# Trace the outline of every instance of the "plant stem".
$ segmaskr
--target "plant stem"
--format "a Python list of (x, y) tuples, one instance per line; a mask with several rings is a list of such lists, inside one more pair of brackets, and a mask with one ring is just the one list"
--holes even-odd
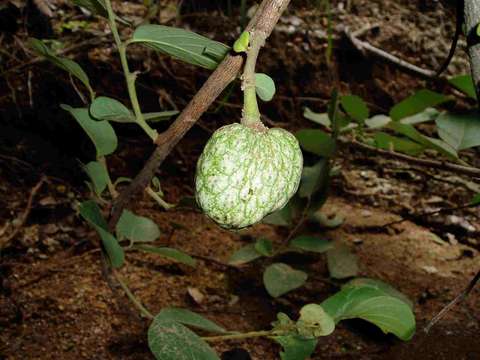
[(112, 269), (112, 273), (115, 278), (122, 288), (131, 302), (138, 308), (142, 316), (143, 316), (149, 319), (153, 319), (154, 317), (152, 313), (147, 309), (143, 306), (139, 299), (132, 293), (124, 281), (120, 276), (116, 270)]
[(146, 190), (147, 194), (153, 198), (158, 204), (166, 210), (168, 210), (175, 207), (175, 205), (168, 203), (164, 200), (163, 200), (159, 194), (154, 191), (151, 187), (147, 187), (145, 190)]
[(264, 44), (266, 39), (266, 33), (255, 29), (250, 32), (250, 45), (247, 53), (247, 57), (242, 78), (243, 81), (242, 86), (244, 93), (244, 99), (243, 114), (241, 123), (246, 126), (257, 128), (264, 128), (264, 127), (260, 119), (260, 114), (257, 101), (255, 82), (255, 68), (259, 52), (261, 48)]
[(135, 85), (136, 77), (136, 73), (130, 72), (126, 52), (127, 45), (122, 41), (120, 37), (111, 3), (111, 0), (105, 0), (105, 4), (108, 13), (109, 23), (114, 39), (118, 49), (122, 67), (125, 77), (128, 91), (137, 124), (142, 128), (154, 142), (157, 138), (157, 131), (151, 128), (144, 119), (139, 103)]
[(202, 337), (202, 339), (208, 342), (214, 342), (228, 340), (239, 340), (248, 338), (259, 337), (266, 337), (280, 335), (284, 335), (286, 331), (276, 330), (268, 330), (264, 331), (254, 331), (245, 333), (225, 335), (206, 337)]
[(118, 192), (116, 191), (115, 187), (112, 182), (110, 176), (108, 169), (106, 158), (103, 156), (97, 158), (97, 161), (102, 164), (105, 168), (107, 173), (107, 187), (112, 198), (113, 199), (114, 199), (118, 196)]

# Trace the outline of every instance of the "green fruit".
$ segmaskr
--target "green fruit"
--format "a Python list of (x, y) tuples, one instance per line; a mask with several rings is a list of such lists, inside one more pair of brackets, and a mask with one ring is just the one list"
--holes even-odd
[(288, 201), (298, 189), (302, 171), (303, 158), (297, 139), (288, 131), (278, 128), (269, 129), (265, 127), (257, 128), (248, 127), (238, 123), (234, 123), (220, 128), (212, 135), (198, 161), (196, 175), (196, 198), (199, 205), (208, 216), (224, 228), (239, 229), (258, 222), (267, 215), (285, 206)]

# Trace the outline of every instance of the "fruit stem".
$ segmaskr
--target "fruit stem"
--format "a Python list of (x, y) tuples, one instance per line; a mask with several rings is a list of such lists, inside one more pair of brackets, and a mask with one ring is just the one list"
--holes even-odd
[(244, 102), (241, 123), (246, 126), (258, 128), (264, 128), (264, 127), (260, 119), (260, 114), (257, 101), (255, 82), (255, 68), (259, 52), (261, 48), (264, 44), (267, 36), (264, 32), (257, 30), (252, 30), (250, 33), (250, 43), (247, 52), (247, 59), (244, 67), (244, 71), (242, 77), (242, 88), (244, 92)]

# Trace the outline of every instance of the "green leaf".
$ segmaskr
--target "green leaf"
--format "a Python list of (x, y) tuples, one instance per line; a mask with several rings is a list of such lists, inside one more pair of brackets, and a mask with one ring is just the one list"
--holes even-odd
[(273, 246), (272, 241), (264, 238), (259, 238), (254, 245), (255, 250), (260, 254), (264, 256), (269, 257), (273, 255)]
[(480, 205), (480, 194), (476, 194), (478, 195), (475, 195), (472, 199), (470, 203), (473, 206)]
[(233, 46), (233, 50), (237, 53), (239, 53), (246, 52), (248, 49), (250, 34), (248, 31), (243, 31), (240, 36), (235, 42)]
[(108, 155), (114, 152), (118, 144), (118, 140), (114, 130), (110, 124), (106, 121), (98, 121), (94, 120), (90, 117), (88, 109), (84, 108), (73, 108), (68, 105), (62, 104), (61, 108), (69, 112), (73, 116), (95, 145), (97, 157)]
[(288, 265), (283, 263), (274, 263), (267, 267), (263, 275), (263, 279), (264, 285), (268, 293), (273, 297), (278, 297), (302, 286), (306, 282), (308, 275), (302, 271), (294, 269)]
[(399, 122), (392, 122), (389, 126), (397, 132), (405, 136), (406, 136), (424, 146), (428, 148), (433, 149), (446, 156), (453, 159), (457, 159), (458, 155), (455, 149), (445, 142), (439, 139), (435, 139), (424, 135), (419, 132), (411, 125), (407, 124), (403, 124)]
[(335, 244), (335, 246), (327, 252), (327, 263), (329, 272), (331, 277), (337, 279), (343, 279), (355, 276), (357, 275), (359, 269), (358, 268), (357, 258), (355, 254), (353, 254), (347, 246), (343, 244)]
[(229, 264), (234, 265), (241, 265), (250, 262), (259, 258), (263, 256), (256, 250), (255, 245), (256, 244), (250, 244), (241, 248), (232, 254), (228, 262)]
[(326, 127), (329, 128), (331, 127), (331, 122), (328, 113), (317, 113), (313, 112), (310, 108), (306, 107), (304, 111), (303, 116), (307, 119), (313, 122)]
[(356, 278), (351, 280), (342, 286), (342, 289), (349, 287), (370, 287), (383, 292), (386, 295), (390, 296), (395, 297), (404, 302), (413, 310), (413, 302), (405, 295), (390, 285), (380, 280), (365, 278)]
[(456, 88), (471, 98), (476, 100), (477, 98), (474, 82), (473, 81), (471, 75), (460, 75), (449, 79), (448, 81)]
[(161, 315), (155, 317), (148, 330), (148, 341), (149, 347), (156, 359), (161, 360), (221, 360), (207, 343), (196, 334), (180, 323), (170, 320), (163, 319)]
[(272, 213), (268, 215), (262, 219), (262, 222), (266, 224), (281, 226), (290, 226), (292, 220), (292, 216), (291, 209), (290, 205), (287, 203), (287, 205), (283, 208)]
[(90, 113), (92, 117), (98, 120), (102, 120), (118, 122), (135, 122), (135, 118), (131, 111), (120, 102), (118, 100), (108, 97), (100, 96), (93, 101), (90, 106)]
[(345, 95), (340, 98), (340, 102), (343, 108), (348, 115), (353, 119), (359, 123), (363, 123), (369, 116), (369, 110), (365, 102), (359, 96), (353, 95)]
[(123, 249), (119, 244), (117, 240), (108, 230), (108, 225), (103, 217), (97, 204), (93, 200), (81, 202), (79, 210), (81, 216), (96, 230), (100, 237), (111, 263), (113, 268), (118, 268), (123, 265), (125, 257)]
[(100, 196), (107, 186), (107, 185), (110, 180), (108, 172), (105, 166), (101, 163), (96, 161), (92, 161), (85, 165), (84, 168), (85, 171), (89, 177), (93, 185), (94, 190), (96, 195)]
[(178, 28), (149, 24), (138, 27), (135, 31), (132, 38), (131, 43), (141, 43), (148, 47), (171, 56), (187, 63), (206, 68), (211, 70), (215, 69), (227, 54), (230, 48), (222, 43), (214, 41), (193, 32)]
[(146, 245), (135, 245), (134, 248), (145, 252), (157, 254), (169, 259), (179, 262), (192, 267), (196, 267), (196, 261), (189, 255), (179, 250), (173, 248), (167, 247), (157, 247)]
[(425, 89), (423, 89), (415, 93), (394, 106), (390, 111), (390, 117), (395, 121), (397, 121), (404, 118), (418, 113), (424, 110), (429, 107), (433, 107), (440, 104), (451, 100), (451, 98), (441, 94)]
[(255, 73), (255, 81), (256, 93), (261, 100), (266, 102), (271, 100), (275, 94), (276, 90), (274, 81), (271, 77), (266, 74), (262, 73)]
[(436, 123), (438, 130), (439, 137), (458, 151), (473, 147), (480, 146), (480, 118), (479, 114), (458, 115), (451, 113), (443, 113), (437, 118)]
[(381, 115), (376, 115), (370, 118), (365, 120), (365, 123), (369, 129), (376, 129), (384, 127), (393, 120), (389, 117), (385, 115), (379, 114)]
[(417, 155), (423, 152), (426, 147), (422, 145), (405, 138), (396, 137), (383, 132), (377, 132), (374, 137), (375, 145), (378, 148), (390, 151), (400, 152), (412, 155)]
[(150, 219), (145, 217), (136, 215), (129, 210), (125, 209), (122, 214), (116, 226), (116, 230), (117, 234), (120, 238), (124, 237), (134, 242), (152, 242), (156, 240), (160, 235), (160, 231), (156, 223)]
[(285, 336), (277, 336), (272, 338), (277, 342), (283, 347), (284, 351), (281, 352), (280, 355), (281, 360), (304, 360), (310, 357), (313, 353), (317, 345), (318, 339), (307, 339), (302, 337), (298, 335), (287, 335)]
[(168, 320), (180, 323), (184, 325), (190, 326), (207, 331), (217, 333), (226, 333), (227, 331), (222, 327), (200, 315), (189, 310), (180, 308), (175, 308), (171, 307), (169, 308), (164, 308), (157, 314), (156, 319)]
[(395, 297), (386, 295), (383, 291), (368, 286), (360, 287), (346, 287), (320, 304), (323, 308), (337, 323), (342, 320), (346, 319), (359, 318), (370, 322), (376, 325), (385, 333), (392, 333), (402, 340), (407, 340), (411, 339), (415, 331), (415, 319), (411, 309), (405, 302)]
[(329, 250), (333, 247), (331, 242), (327, 240), (315, 237), (302, 235), (292, 239), (289, 245), (289, 248), (297, 250), (301, 250), (310, 252), (323, 253)]
[(301, 182), (298, 193), (300, 197), (310, 197), (319, 190), (322, 192), (328, 183), (329, 173), (329, 168), (324, 160), (322, 159), (314, 165), (310, 167), (304, 166), (302, 173)]
[(423, 111), (417, 114), (407, 117), (404, 118), (400, 120), (400, 123), (413, 125), (422, 123), (432, 121), (436, 119), (440, 113), (439, 111), (434, 108), (427, 108)]
[(330, 335), (334, 331), (335, 327), (335, 322), (333, 318), (327, 313), (324, 310), (320, 305), (316, 304), (306, 304), (300, 311), (300, 317), (296, 324), (298, 332), (300, 335), (306, 338), (313, 338)]
[(87, 75), (80, 66), (79, 64), (72, 60), (65, 58), (57, 56), (44, 42), (38, 39), (34, 38), (29, 38), (28, 46), (34, 50), (37, 54), (44, 57), (49, 61), (58, 67), (69, 73), (73, 76), (80, 80), (89, 91), (92, 98), (94, 97), (94, 92), (90, 84), (89, 79)]
[(331, 157), (335, 150), (335, 141), (328, 134), (321, 130), (317, 129), (302, 129), (295, 134), (302, 148), (307, 151), (323, 157)]

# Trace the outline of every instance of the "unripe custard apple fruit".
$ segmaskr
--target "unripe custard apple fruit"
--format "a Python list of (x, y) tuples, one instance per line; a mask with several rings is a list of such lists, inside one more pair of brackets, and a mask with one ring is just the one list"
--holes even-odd
[(196, 186), (196, 199), (198, 204), (207, 215), (221, 226), (230, 229), (239, 229), (257, 223), (265, 216), (284, 207), (297, 190), (300, 182), (303, 164), (302, 153), (297, 140), (290, 132), (280, 128), (273, 128), (269, 129), (263, 126), (254, 128), (237, 123), (218, 128), (207, 143), (198, 161), (195, 180)]

